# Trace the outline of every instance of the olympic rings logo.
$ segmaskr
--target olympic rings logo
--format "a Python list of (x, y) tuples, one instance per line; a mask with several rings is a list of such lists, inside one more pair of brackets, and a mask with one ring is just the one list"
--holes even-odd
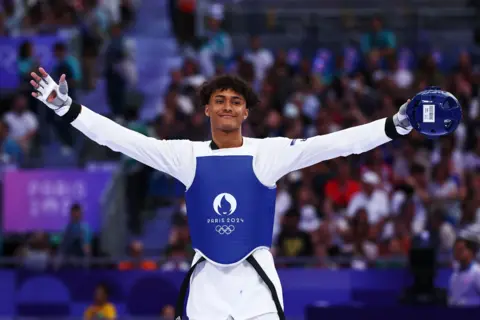
[(232, 225), (226, 226), (228, 225), (218, 225), (215, 227), (215, 231), (221, 235), (229, 235), (233, 232), (235, 231), (235, 227)]

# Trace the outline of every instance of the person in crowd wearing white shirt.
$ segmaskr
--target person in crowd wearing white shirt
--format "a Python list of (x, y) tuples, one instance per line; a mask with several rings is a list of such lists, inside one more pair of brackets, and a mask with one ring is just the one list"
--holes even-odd
[(267, 49), (262, 47), (261, 40), (259, 36), (252, 36), (250, 40), (250, 49), (245, 54), (245, 58), (253, 64), (255, 71), (255, 76), (257, 83), (262, 83), (266, 73), (274, 63), (274, 58), (271, 52)]
[(282, 137), (259, 139), (243, 137), (242, 126), (252, 108), (258, 104), (259, 99), (253, 90), (241, 79), (228, 75), (217, 77), (204, 84), (199, 92), (199, 99), (206, 115), (210, 120), (212, 141), (168, 140), (157, 140), (127, 129), (75, 102), (68, 95), (68, 88), (65, 76), (61, 76), (58, 84), (40, 67), (39, 74), (33, 73), (31, 83), (35, 91), (31, 94), (88, 137), (100, 144), (123, 153), (136, 160), (173, 176), (186, 186), (185, 195), (192, 246), (196, 252), (191, 268), (182, 284), (176, 310), (176, 317), (182, 319), (184, 301), (189, 285), (190, 289), (187, 305), (187, 316), (191, 319), (200, 320), (251, 319), (262, 320), (285, 319), (281, 286), (270, 249), (272, 245), (272, 232), (275, 212), (276, 184), (279, 179), (287, 174), (329, 159), (365, 152), (410, 132), (412, 128), (406, 115), (406, 104), (393, 116), (330, 134), (317, 136), (306, 139), (293, 139)]
[(13, 104), (13, 108), (5, 114), (4, 119), (10, 130), (10, 135), (23, 149), (25, 153), (28, 153), (32, 145), (32, 142), (38, 130), (38, 120), (35, 114), (26, 108), (28, 107), (28, 102), (26, 97), (22, 95), (17, 95), (14, 99)]
[(454, 252), (454, 257), (457, 263), (454, 267), (454, 271), (450, 279), (449, 292), (449, 305), (456, 307), (480, 307), (480, 266), (477, 261), (475, 261), (479, 246), (480, 232), (478, 225), (462, 230), (460, 233), (455, 243)]
[(361, 183), (362, 181), (362, 189), (354, 195), (348, 205), (346, 214), (348, 218), (353, 218), (358, 210), (361, 208), (366, 208), (369, 223), (376, 224), (382, 221), (389, 213), (389, 200), (387, 192), (385, 190), (381, 189), (379, 185), (381, 181), (379, 176), (375, 173), (371, 171), (367, 171), (362, 174)]

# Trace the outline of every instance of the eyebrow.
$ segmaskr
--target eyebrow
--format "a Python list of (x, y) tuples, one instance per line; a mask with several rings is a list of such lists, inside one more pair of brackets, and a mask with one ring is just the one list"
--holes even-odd
[[(240, 96), (236, 95), (232, 95), (231, 98), (234, 99), (239, 99), (243, 100), (244, 99)], [(213, 97), (215, 98), (226, 98), (226, 96), (221, 94), (218, 94)]]

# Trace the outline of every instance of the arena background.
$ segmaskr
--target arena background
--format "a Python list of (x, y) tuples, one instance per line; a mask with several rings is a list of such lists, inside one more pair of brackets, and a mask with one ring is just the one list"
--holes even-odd
[(209, 140), (209, 124), (195, 98), (195, 89), (208, 78), (220, 73), (236, 73), (253, 85), (263, 99), (243, 128), (246, 136), (303, 138), (328, 133), (394, 114), (404, 101), (429, 85), (436, 85), (455, 94), (463, 106), (464, 121), (453, 136), (430, 141), (415, 133), (366, 154), (328, 161), (285, 177), (279, 182), (273, 251), (284, 288), (287, 319), (380, 318), (400, 319), (426, 317), (476, 319), (479, 311), (409, 307), (419, 303), (414, 280), (435, 278), (435, 288), (430, 288), (423, 304), (443, 306), (452, 265), (451, 250), (457, 231), (480, 222), (480, 134), (479, 129), (480, 2), (472, 0), (238, 0), (208, 1), (196, 0), (3, 0), (0, 5), (0, 122), (2, 201), (0, 240), (0, 318), (82, 318), (99, 284), (106, 284), (119, 318), (170, 318), (179, 286), (192, 257), (181, 184), (172, 178), (89, 141), (54, 117), (47, 109), (29, 96), (28, 73), (42, 64), (55, 77), (66, 72), (74, 99), (119, 123), (144, 134), (163, 139)]

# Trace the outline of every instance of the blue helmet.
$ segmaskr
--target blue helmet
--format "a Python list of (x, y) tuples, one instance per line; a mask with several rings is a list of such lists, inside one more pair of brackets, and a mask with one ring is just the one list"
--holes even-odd
[(430, 138), (446, 135), (454, 132), (460, 123), (462, 116), (462, 109), (456, 97), (450, 93), (442, 90), (438, 87), (430, 87), (425, 90), (417, 94), (410, 102), (407, 106), (407, 116), (413, 128)]

